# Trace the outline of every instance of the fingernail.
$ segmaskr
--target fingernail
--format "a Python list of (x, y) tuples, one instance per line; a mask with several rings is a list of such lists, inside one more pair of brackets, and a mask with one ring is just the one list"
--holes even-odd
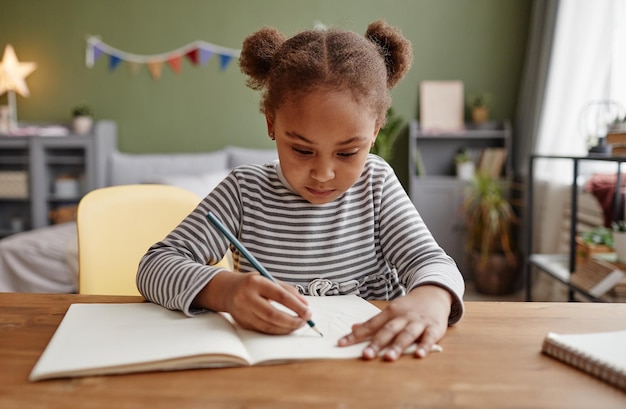
[(385, 355), (387, 359), (392, 360), (393, 360), (397, 359), (399, 355), (398, 351), (394, 348), (390, 348), (386, 353)]
[(363, 354), (365, 358), (371, 359), (376, 357), (376, 351), (373, 347), (369, 346), (363, 350)]
[(427, 355), (426, 350), (422, 347), (421, 347), (416, 350), (417, 355), (421, 358), (423, 358)]

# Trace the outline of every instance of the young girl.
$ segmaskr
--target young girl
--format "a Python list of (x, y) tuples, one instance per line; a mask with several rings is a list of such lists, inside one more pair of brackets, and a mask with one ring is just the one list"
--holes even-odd
[[(410, 345), (417, 343), (416, 356), (422, 357), (463, 314), (464, 281), (453, 260), (436, 243), (388, 164), (369, 152), (391, 104), (389, 90), (406, 74), (412, 62), (411, 44), (395, 29), (378, 20), (369, 26), (365, 37), (338, 29), (305, 31), (287, 40), (276, 29), (264, 28), (246, 38), (239, 62), (251, 88), (262, 91), (261, 112), (265, 115), (269, 137), (276, 143), (279, 160), (262, 166), (248, 165), (236, 168), (181, 224), (162, 241), (151, 247), (140, 263), (137, 279), (138, 287), (146, 299), (191, 315), (208, 310), (229, 312), (242, 327), (273, 334), (286, 334), (304, 325), (312, 316), (302, 295), (357, 294), (368, 300), (392, 300), (386, 309), (367, 322), (354, 326), (351, 333), (339, 340), (340, 347), (369, 340), (362, 357), (373, 360), (383, 350), (385, 360), (396, 360)], [(212, 266), (225, 255), (230, 243), (205, 217), (211, 210), (279, 282), (279, 286), (260, 275), (238, 251), (231, 247), (235, 271)], [(298, 317), (277, 310), (269, 301), (275, 301), (294, 311)]]

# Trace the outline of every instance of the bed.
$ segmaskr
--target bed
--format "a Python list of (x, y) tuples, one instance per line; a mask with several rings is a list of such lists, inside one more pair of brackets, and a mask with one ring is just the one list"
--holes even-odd
[[(78, 253), (75, 221), (70, 221), (16, 234), (0, 240), (0, 292), (75, 293), (78, 287)], [(179, 186), (188, 189), (202, 198), (227, 175), (232, 168), (244, 164), (262, 164), (276, 159), (277, 155), (275, 149), (255, 149), (229, 146), (220, 150), (203, 153), (143, 154), (132, 154), (116, 151), (112, 152), (107, 162), (107, 185), (116, 185), (140, 183), (159, 183)]]

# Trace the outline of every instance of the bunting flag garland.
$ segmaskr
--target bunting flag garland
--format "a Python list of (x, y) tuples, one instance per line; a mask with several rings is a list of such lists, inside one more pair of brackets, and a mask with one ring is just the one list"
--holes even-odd
[(113, 71), (123, 62), (129, 63), (131, 73), (135, 74), (139, 72), (141, 65), (146, 65), (153, 79), (159, 79), (162, 72), (162, 67), (165, 62), (175, 74), (179, 74), (182, 70), (182, 62), (185, 57), (195, 66), (204, 66), (216, 54), (219, 58), (219, 67), (222, 72), (227, 69), (232, 59), (239, 56), (240, 50), (223, 47), (202, 41), (196, 41), (174, 50), (164, 53), (149, 55), (141, 55), (128, 53), (113, 47), (103, 42), (97, 36), (92, 36), (87, 39), (86, 60), (87, 67), (92, 68), (97, 60), (104, 55), (108, 55), (108, 65), (109, 71)]

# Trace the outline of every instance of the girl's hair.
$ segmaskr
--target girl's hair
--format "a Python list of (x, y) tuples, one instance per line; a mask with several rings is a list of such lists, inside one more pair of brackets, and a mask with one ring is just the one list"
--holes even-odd
[(396, 29), (380, 20), (369, 24), (365, 37), (353, 32), (336, 29), (304, 31), (288, 39), (275, 28), (263, 28), (245, 39), (239, 62), (242, 72), (248, 76), (247, 84), (250, 88), (263, 91), (260, 110), (271, 118), (279, 107), (288, 99), (293, 100), (315, 90), (350, 91), (355, 99), (368, 105), (380, 126), (384, 125), (387, 111), (391, 104), (389, 92), (408, 71), (412, 63), (411, 43)]

